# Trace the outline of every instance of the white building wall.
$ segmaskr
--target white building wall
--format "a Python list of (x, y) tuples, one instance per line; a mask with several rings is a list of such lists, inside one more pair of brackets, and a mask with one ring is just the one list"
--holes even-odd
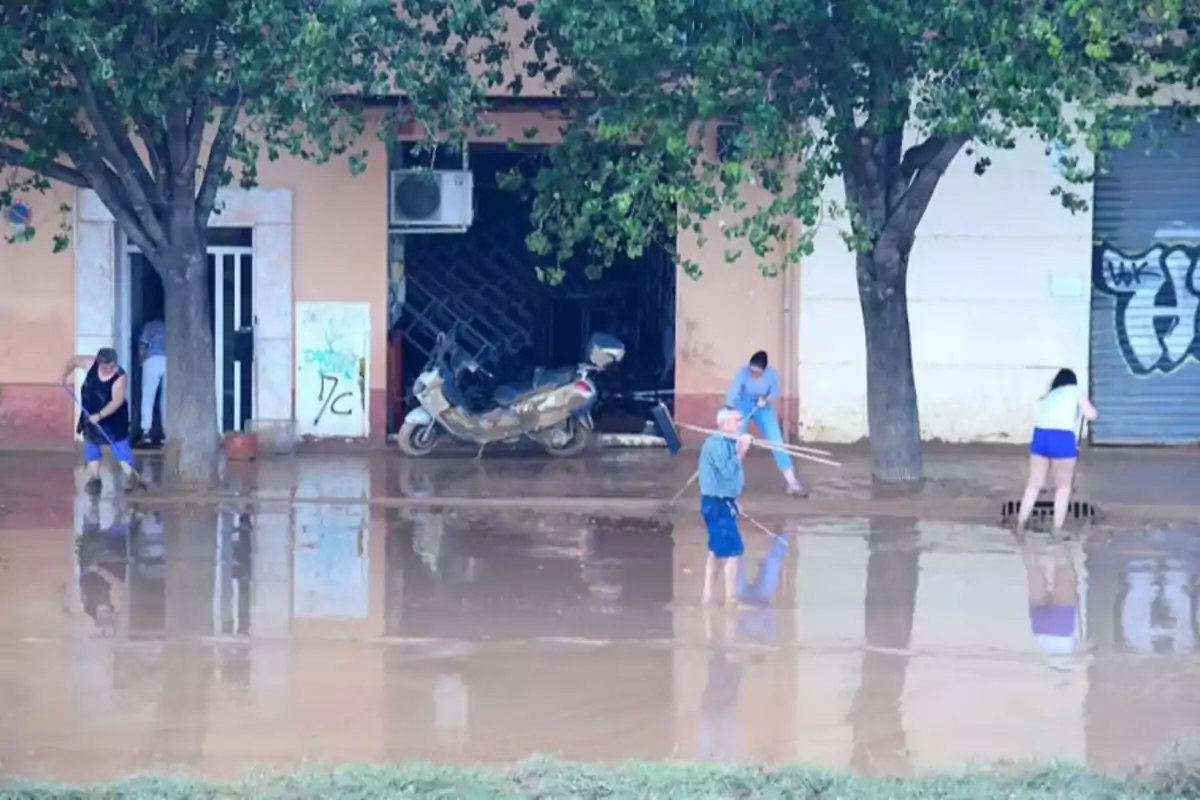
[[(923, 439), (955, 441), (1028, 441), (1034, 403), (1058, 367), (1072, 367), (1087, 386), (1092, 220), (1090, 211), (1072, 216), (1049, 191), (1062, 180), (1042, 143), (1030, 140), (1009, 151), (981, 151), (993, 161), (984, 177), (973, 174), (975, 159), (960, 153), (944, 177), (921, 224), (910, 262), (909, 309)], [(852, 256), (832, 223), (818, 230), (815, 253), (803, 262), (798, 288), (798, 342), (801, 433), (804, 438), (837, 442), (854, 441), (867, 436), (865, 345)], [(828, 189), (828, 199), (842, 199), (839, 181)], [(1091, 202), (1091, 187), (1074, 187)]]

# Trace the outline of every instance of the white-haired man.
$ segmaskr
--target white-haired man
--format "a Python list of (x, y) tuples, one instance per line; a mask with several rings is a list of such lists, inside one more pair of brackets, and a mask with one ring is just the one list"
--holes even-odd
[(701, 497), (701, 514), (706, 525), (708, 552), (702, 602), (710, 604), (718, 573), (723, 567), (727, 603), (733, 605), (737, 600), (741, 556), (744, 552), (744, 545), (737, 521), (739, 510), (737, 503), (744, 487), (743, 459), (753, 439), (741, 430), (742, 414), (736, 409), (727, 407), (720, 410), (717, 416), (718, 433), (711, 434), (701, 448), (698, 473)]

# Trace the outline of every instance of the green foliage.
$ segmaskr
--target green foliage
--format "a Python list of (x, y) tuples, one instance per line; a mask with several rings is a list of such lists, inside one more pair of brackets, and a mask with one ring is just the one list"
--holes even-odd
[(22, 784), (0, 787), (3, 800), (176, 800), (235, 800), (389, 798), (518, 800), (528, 798), (631, 800), (649, 798), (692, 800), (724, 800), (728, 798), (876, 800), (910, 799), (975, 800), (982, 798), (1019, 798), (1023, 800), (1134, 800), (1152, 800), (1188, 796), (1185, 791), (1196, 788), (1195, 778), (1184, 780), (1177, 774), (1150, 773), (1128, 778), (1105, 778), (1067, 767), (1009, 769), (954, 775), (930, 775), (906, 780), (874, 780), (828, 771), (791, 767), (772, 770), (742, 766), (631, 763), (614, 767), (586, 766), (536, 758), (503, 771), (418, 764), (383, 767), (347, 767), (325, 772), (311, 771), (224, 784), (166, 778), (142, 778), (80, 788)]
[(400, 17), (392, 0), (133, 0), (129, 2), (16, 0), (0, 6), (0, 170), (7, 166), (0, 189), (0, 207), (21, 193), (46, 191), (49, 179), (95, 190), (128, 235), (159, 266), (159, 257), (172, 249), (180, 229), (205, 226), (218, 188), (236, 180), (243, 186), (254, 186), (261, 154), (273, 160), (285, 153), (319, 162), (345, 154), (354, 173), (363, 171), (365, 153), (357, 142), (366, 127), (364, 114), (372, 98), (405, 97), (387, 108), (383, 136), (391, 135), (402, 117), (424, 122), (430, 135), (454, 138), (475, 122), (484, 83), (498, 81), (503, 47), (478, 45), (479, 39), (496, 39), (504, 0), (411, 0)]
[[(570, 106), (564, 145), (549, 156), (550, 167), (528, 181), (536, 200), (534, 248), (564, 261), (579, 248), (606, 264), (621, 250), (635, 257), (665, 228), (671, 241), (680, 229), (698, 234), (705, 218), (718, 218), (725, 237), (757, 255), (767, 274), (809, 252), (816, 227), (849, 217), (843, 236), (858, 252), (897, 251), (903, 260), (938, 181), (952, 159), (964, 150), (982, 175), (991, 163), (981, 148), (1012, 148), (1024, 131), (1071, 154), (1060, 160), (1065, 183), (1055, 192), (1072, 212), (1085, 207), (1070, 185), (1091, 179), (1077, 155), (1085, 148), (1097, 149), (1105, 130), (1113, 140), (1126, 136), (1138, 114), (1113, 102), (1133, 91), (1135, 76), (1149, 70), (1149, 55), (1128, 33), (1146, 28), (1146, 4), (1132, 0), (773, 0), (608, 0), (602, 3), (538, 0), (527, 72), (557, 83)], [(736, 123), (735, 158), (722, 161), (706, 156), (720, 122)], [(836, 177), (846, 188), (844, 208), (822, 199), (822, 189)], [(1176, 0), (1161, 3), (1154, 30), (1170, 25), (1177, 14)], [(743, 192), (749, 185), (768, 191), (748, 206)], [(794, 218), (803, 223), (799, 237), (790, 237)]]

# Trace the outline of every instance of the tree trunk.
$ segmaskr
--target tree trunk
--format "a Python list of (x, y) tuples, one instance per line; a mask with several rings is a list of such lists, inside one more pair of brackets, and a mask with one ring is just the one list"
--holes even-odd
[(857, 276), (865, 330), (867, 365), (868, 425), (874, 480), (879, 483), (919, 485), (923, 478), (923, 463), (906, 290), (908, 252), (877, 247), (873, 252), (861, 253), (857, 256)]
[(164, 286), (167, 369), (165, 405), (168, 424), (167, 471), (183, 483), (195, 486), (211, 486), (215, 481), (218, 464), (219, 440), (214, 387), (215, 378), (210, 299), (212, 290), (203, 240), (199, 235), (177, 240), (174, 249), (163, 257), (158, 265)]

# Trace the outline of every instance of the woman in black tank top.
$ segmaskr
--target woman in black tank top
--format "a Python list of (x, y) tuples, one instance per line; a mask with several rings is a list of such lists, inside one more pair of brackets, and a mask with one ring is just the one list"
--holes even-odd
[[(81, 389), (81, 403), (83, 410), (80, 414), (77, 430), (84, 438), (83, 453), (88, 476), (87, 490), (95, 494), (101, 489), (100, 468), (103, 447), (108, 446), (130, 483), (126, 488), (133, 488), (137, 479), (132, 464), (132, 451), (129, 439), (129, 411), (126, 399), (128, 382), (124, 371), (117, 363), (117, 354), (113, 348), (102, 348), (88, 371)], [(67, 372), (74, 373), (73, 363)]]

